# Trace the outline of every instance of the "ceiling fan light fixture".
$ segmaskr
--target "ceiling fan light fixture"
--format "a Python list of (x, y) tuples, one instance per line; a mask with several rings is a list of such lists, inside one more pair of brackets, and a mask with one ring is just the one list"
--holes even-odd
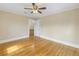
[(33, 13), (38, 13), (38, 11), (37, 10), (33, 10)]
[(42, 14), (43, 13), (39, 10), (45, 10), (47, 8), (45, 7), (37, 7), (39, 6), (35, 3), (32, 3), (32, 8), (23, 8), (26, 9), (32, 10), (31, 13), (38, 13)]

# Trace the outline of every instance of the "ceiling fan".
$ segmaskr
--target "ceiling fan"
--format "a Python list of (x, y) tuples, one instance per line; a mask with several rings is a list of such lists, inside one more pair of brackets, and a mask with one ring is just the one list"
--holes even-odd
[(37, 4), (33, 3), (32, 4), (32, 8), (23, 8), (27, 10), (32, 10), (31, 14), (32, 13), (41, 13), (39, 14), (43, 13), (39, 10), (45, 10), (46, 8), (47, 7), (43, 7), (39, 8)]

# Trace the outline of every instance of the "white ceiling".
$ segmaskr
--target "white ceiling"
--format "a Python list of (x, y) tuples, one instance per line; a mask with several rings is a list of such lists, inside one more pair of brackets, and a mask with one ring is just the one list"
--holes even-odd
[(29, 7), (27, 8), (32, 7), (31, 3), (0, 3), (0, 10), (9, 12), (22, 15), (25, 15), (29, 17), (33, 17), (36, 18), (49, 15), (60, 12), (73, 9), (78, 8), (79, 8), (79, 3), (39, 3), (37, 4), (41, 7), (47, 7), (47, 9), (45, 10), (41, 10), (42, 12), (42, 14), (37, 13), (39, 14), (32, 14), (31, 13), (30, 14), (31, 10), (30, 11), (28, 10), (24, 10), (24, 7)]

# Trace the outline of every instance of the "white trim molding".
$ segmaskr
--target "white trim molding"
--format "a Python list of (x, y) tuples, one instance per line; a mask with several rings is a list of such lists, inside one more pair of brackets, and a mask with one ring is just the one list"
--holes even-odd
[(21, 36), (23, 37), (19, 37), (8, 39), (1, 41), (0, 42), (0, 43), (4, 43), (13, 41), (18, 40), (25, 38), (28, 38), (30, 36)]
[(70, 42), (62, 41), (51, 38), (45, 36), (41, 36), (40, 34), (40, 38), (43, 38), (49, 40), (56, 42), (67, 45), (75, 48), (79, 48), (79, 45), (75, 43), (73, 45), (73, 42)]

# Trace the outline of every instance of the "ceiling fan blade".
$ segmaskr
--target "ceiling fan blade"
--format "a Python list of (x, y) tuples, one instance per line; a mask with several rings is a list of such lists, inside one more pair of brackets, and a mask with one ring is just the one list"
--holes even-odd
[(41, 7), (43, 8), (38, 8), (41, 10), (46, 9), (46, 7)]
[(32, 8), (23, 8), (25, 9), (32, 10)]
[(33, 6), (35, 6), (35, 3), (32, 3)]
[(38, 10), (38, 11), (41, 15), (42, 12)]

